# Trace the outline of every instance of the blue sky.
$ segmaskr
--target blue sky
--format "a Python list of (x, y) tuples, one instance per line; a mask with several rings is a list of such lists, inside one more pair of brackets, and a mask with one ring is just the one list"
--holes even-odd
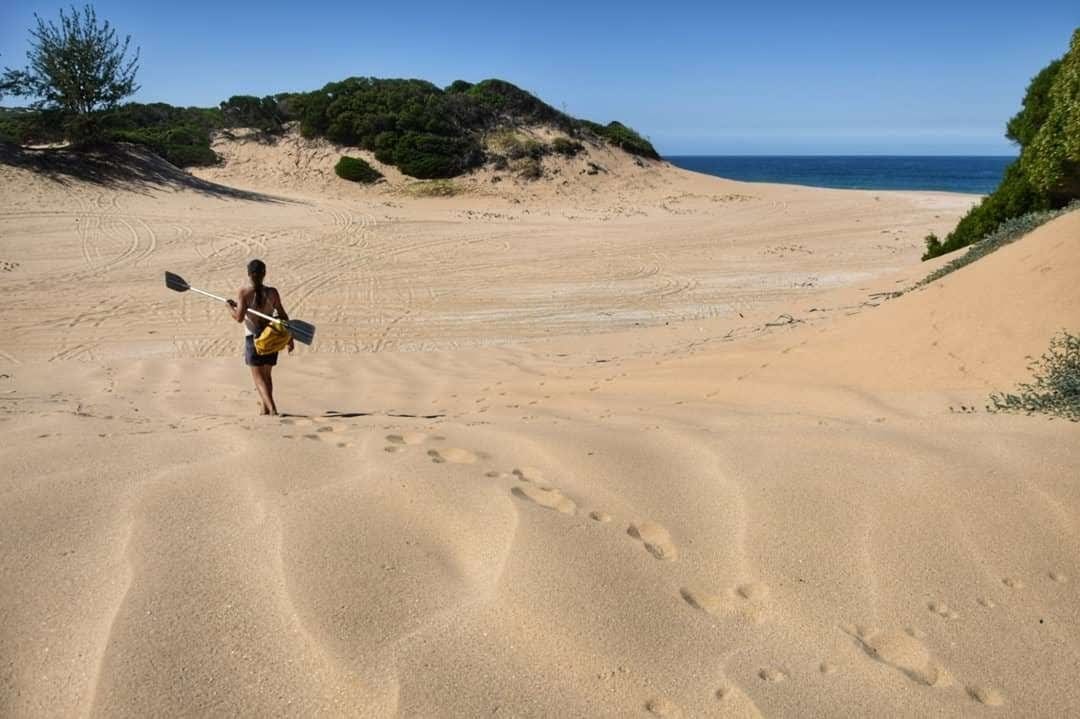
[[(1002, 135), (1005, 122), (1016, 111), (1030, 76), (1066, 51), (1071, 32), (1080, 25), (1078, 0), (986, 0), (839, 1), (587, 2), (357, 2), (289, 3), (191, 0), (175, 3), (116, 0), (95, 3), (100, 18), (108, 19), (142, 47), (139, 100), (209, 106), (233, 94), (260, 94), (309, 89), (352, 75), (423, 78), (444, 86), (456, 79), (504, 78), (579, 117), (602, 121), (617, 119), (646, 134), (663, 154), (1013, 154), (1015, 149)], [(53, 19), (61, 4), (4, 0), (0, 5), (0, 65), (22, 66), (34, 12)]]

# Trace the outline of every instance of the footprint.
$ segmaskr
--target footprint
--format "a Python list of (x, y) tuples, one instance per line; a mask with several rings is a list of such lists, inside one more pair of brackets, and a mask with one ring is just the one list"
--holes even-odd
[(552, 509), (565, 514), (572, 515), (576, 512), (576, 503), (568, 497), (562, 494), (560, 490), (553, 488), (545, 488), (529, 485), (524, 486), (516, 486), (511, 490), (514, 495), (528, 500), (548, 509)]
[(1024, 583), (1021, 579), (1014, 577), (1006, 577), (1002, 579), (1002, 583), (1008, 587), (1014, 589), (1020, 589), (1024, 587)]
[(1002, 706), (1005, 702), (1005, 698), (1002, 692), (996, 688), (983, 686), (972, 686), (967, 689), (969, 695), (975, 700), (982, 704), (989, 706)]
[(612, 521), (612, 515), (606, 512), (600, 511), (593, 511), (588, 515), (595, 521), (603, 523), (607, 523)]
[(684, 717), (682, 709), (675, 703), (665, 697), (657, 697), (649, 700), (646, 704), (646, 709), (655, 716), (664, 717)]
[(736, 686), (725, 686), (717, 690), (715, 694), (717, 700), (724, 704), (724, 716), (741, 717), (748, 719), (761, 719), (762, 715), (754, 702), (741, 690)]
[(736, 588), (736, 593), (744, 599), (752, 601), (764, 601), (769, 595), (769, 587), (763, 583), (753, 582), (741, 585)]
[(1063, 573), (1055, 571), (1051, 571), (1048, 576), (1052, 580), (1059, 583), (1064, 583), (1068, 582), (1068, 577)]
[(944, 602), (937, 601), (933, 601), (928, 604), (928, 609), (935, 614), (943, 618), (950, 619), (956, 619), (959, 617), (958, 613), (953, 610)]
[(630, 536), (642, 542), (646, 550), (656, 558), (663, 560), (677, 560), (677, 549), (672, 541), (669, 532), (662, 526), (649, 520), (638, 523), (629, 525), (627, 532)]
[(831, 675), (837, 673), (839, 666), (831, 662), (826, 662), (821, 663), (819, 667), (819, 671), (823, 674), (827, 675)]
[(426, 434), (418, 432), (408, 432), (401, 434), (395, 434), (387, 435), (385, 439), (389, 442), (396, 445), (418, 445), (424, 442), (428, 438)]
[(914, 681), (927, 686), (938, 687), (950, 687), (952, 683), (950, 675), (942, 666), (935, 661), (926, 646), (916, 638), (902, 631), (896, 630), (879, 631), (873, 628), (854, 627), (846, 630), (854, 637), (869, 656), (901, 672)]
[(758, 672), (758, 676), (763, 680), (772, 683), (777, 683), (785, 681), (788, 677), (788, 674), (784, 671), (778, 668), (766, 667), (768, 668), (763, 668)]
[(511, 473), (523, 482), (530, 482), (541, 483), (545, 480), (542, 471), (533, 467), (514, 468)]
[(767, 617), (767, 607), (763, 605), (769, 594), (768, 586), (758, 583), (749, 583), (720, 594), (712, 594), (682, 587), (680, 594), (689, 605), (714, 616), (740, 616), (756, 624), (762, 624)]
[(477, 462), (477, 455), (468, 450), (459, 448), (448, 448), (440, 450), (429, 450), (428, 455), (432, 458), (433, 462), (440, 463), (448, 462), (455, 464), (471, 464)]
[(985, 597), (981, 597), (976, 600), (982, 606), (988, 608), (993, 608), (997, 605), (993, 600)]

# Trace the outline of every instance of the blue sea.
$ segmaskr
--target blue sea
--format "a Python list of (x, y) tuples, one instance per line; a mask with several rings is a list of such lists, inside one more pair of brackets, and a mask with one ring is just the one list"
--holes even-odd
[(1006, 167), (1016, 158), (1007, 156), (670, 156), (664, 158), (680, 168), (740, 181), (780, 183), (844, 189), (888, 190), (926, 190), (981, 194), (988, 194), (998, 186)]

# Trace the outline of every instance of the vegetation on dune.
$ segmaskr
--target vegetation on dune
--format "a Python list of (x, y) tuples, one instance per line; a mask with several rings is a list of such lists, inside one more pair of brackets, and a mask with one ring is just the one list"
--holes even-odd
[(233, 96), (219, 105), (224, 126), (232, 128), (251, 128), (267, 134), (277, 134), (282, 132), (288, 119), (287, 109), (283, 101), (271, 96), (260, 97), (244, 95)]
[(915, 286), (917, 287), (931, 283), (1019, 239), (1040, 226), (1068, 212), (1080, 210), (1080, 201), (1075, 201), (1064, 208), (1032, 212), (1006, 220), (999, 225), (996, 229), (969, 246), (965, 253), (934, 271)]
[(1031, 414), (1040, 413), (1063, 417), (1074, 422), (1080, 422), (1080, 336), (1063, 331), (1051, 339), (1049, 350), (1028, 366), (1033, 375), (1033, 382), (1021, 384), (1015, 393), (995, 393), (990, 396), (989, 411), (1017, 411)]
[(1080, 197), (1080, 28), (1072, 36), (1070, 48), (1063, 58), (1052, 62), (1032, 79), (1027, 89), (1020, 112), (1008, 122), (1006, 136), (1021, 147), (1020, 157), (1008, 167), (998, 188), (965, 215), (943, 242), (935, 237), (927, 237), (924, 259), (929, 259), (966, 246), (993, 232), (1006, 221), (1029, 213), (1059, 208)]
[(556, 154), (567, 157), (574, 157), (585, 149), (583, 144), (578, 141), (563, 137), (556, 137), (551, 144), (551, 151)]
[(0, 79), (0, 93), (35, 99), (32, 106), (39, 110), (51, 110), (62, 124), (66, 135), (76, 141), (91, 141), (97, 138), (97, 120), (100, 111), (116, 107), (119, 102), (140, 89), (134, 80), (138, 70), (139, 49), (129, 56), (130, 36), (120, 40), (108, 21), (100, 23), (92, 6), (87, 5), (81, 11), (73, 6), (68, 14), (60, 10), (58, 22), (46, 21), (35, 14), (36, 27), (30, 30), (30, 48), (27, 53), (28, 65), (22, 69), (6, 68)]
[(604, 138), (611, 144), (622, 149), (628, 153), (652, 159), (660, 159), (659, 155), (649, 142), (632, 129), (618, 122), (614, 121), (605, 126), (583, 120), (583, 124), (599, 136)]
[(299, 119), (303, 136), (324, 137), (338, 143), (357, 146), (375, 152), (379, 161), (398, 166), (405, 174), (422, 179), (454, 177), (489, 160), (499, 164), (499, 158), (485, 156), (483, 139), (493, 139), (503, 161), (527, 157), (538, 159), (550, 150), (545, 144), (515, 135), (514, 127), (542, 124), (553, 126), (572, 136), (604, 140), (633, 153), (659, 159), (659, 155), (648, 141), (622, 124), (613, 122), (606, 126), (576, 119), (559, 111), (525, 91), (505, 81), (491, 79), (474, 84), (458, 80), (443, 90), (422, 80), (355, 78), (329, 84), (318, 91), (281, 96), (290, 113)]
[[(143, 144), (178, 166), (214, 164), (218, 159), (209, 146), (212, 130), (238, 127), (253, 128), (268, 136), (279, 135), (290, 121), (299, 121), (301, 134), (373, 151), (379, 161), (398, 167), (404, 174), (421, 179), (443, 179), (457, 176), (488, 161), (505, 168), (509, 161), (530, 160), (528, 172), (533, 173), (543, 156), (552, 151), (571, 158), (585, 148), (579, 139), (609, 143), (634, 154), (659, 159), (650, 142), (617, 121), (603, 125), (571, 117), (509, 82), (492, 78), (475, 84), (460, 80), (443, 89), (423, 80), (356, 77), (331, 83), (316, 91), (260, 97), (244, 95), (232, 96), (215, 109), (179, 108), (163, 104), (118, 104), (137, 90), (138, 50), (129, 55), (130, 37), (120, 40), (108, 22), (100, 23), (90, 6), (61, 13), (58, 24), (37, 18), (37, 28), (31, 30), (30, 64), (23, 70), (7, 69), (0, 79), (0, 94), (35, 98), (31, 112), (0, 112), (0, 140), (23, 143), (69, 140), (81, 145), (105, 141), (125, 141)], [(536, 140), (515, 138), (514, 128), (535, 125), (552, 126), (569, 135), (550, 146)], [(483, 141), (493, 132), (515, 139), (500, 156), (486, 156)]]
[(364, 184), (370, 184), (382, 179), (383, 175), (366, 161), (361, 158), (356, 158), (348, 156), (342, 156), (336, 164), (334, 170), (337, 175), (343, 179)]

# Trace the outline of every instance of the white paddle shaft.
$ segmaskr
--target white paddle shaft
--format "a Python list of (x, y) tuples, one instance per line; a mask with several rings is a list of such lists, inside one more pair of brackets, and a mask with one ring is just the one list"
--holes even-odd
[[(197, 288), (189, 286), (190, 290), (217, 300), (224, 303), (228, 303), (228, 299)], [(272, 317), (251, 308), (247, 308), (247, 312), (273, 322), (279, 322), (278, 318)]]

